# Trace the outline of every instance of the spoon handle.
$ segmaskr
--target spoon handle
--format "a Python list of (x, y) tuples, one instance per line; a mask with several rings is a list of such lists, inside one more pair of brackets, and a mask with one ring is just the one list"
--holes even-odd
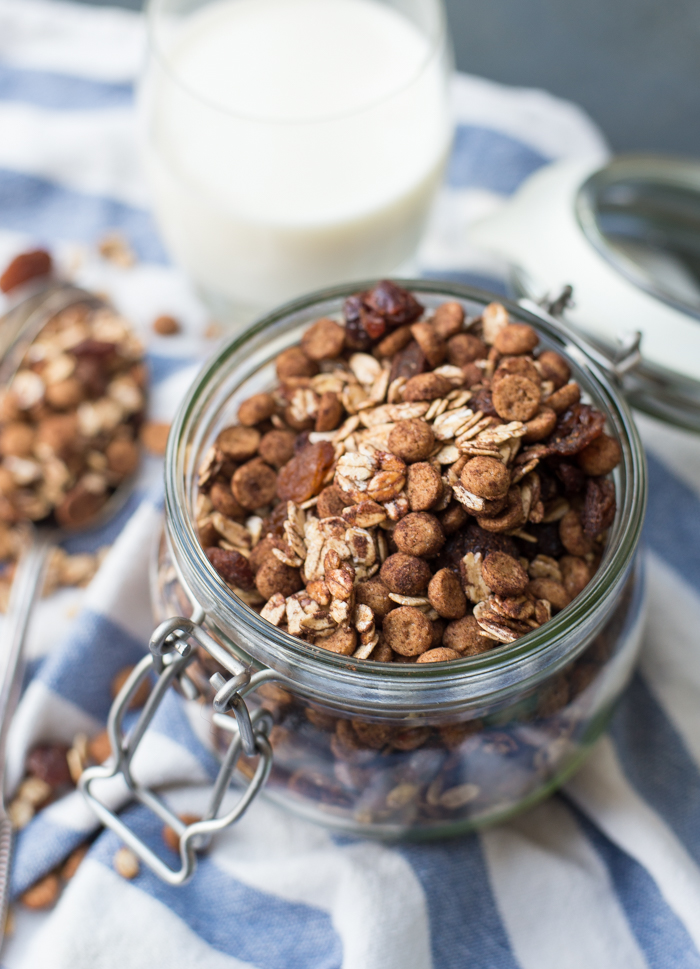
[(33, 606), (40, 588), (48, 556), (52, 546), (48, 538), (34, 534), (32, 542), (19, 561), (12, 588), (8, 610), (2, 629), (2, 639), (0, 647), (0, 945), (4, 937), (7, 907), (9, 899), (12, 850), (12, 825), (7, 813), (5, 796), (6, 748), (9, 726), (19, 698), (23, 668), (22, 661), (25, 641)]

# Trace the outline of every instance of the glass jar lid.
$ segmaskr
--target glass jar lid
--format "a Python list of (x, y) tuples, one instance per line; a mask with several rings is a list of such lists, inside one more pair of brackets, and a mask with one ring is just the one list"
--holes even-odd
[[(512, 281), (517, 294), (554, 306), (558, 314), (613, 360), (634, 342), (631, 334), (639, 333), (641, 354), (621, 380), (626, 397), (636, 407), (671, 423), (700, 431), (700, 162), (647, 155), (618, 156), (603, 167), (582, 161), (555, 163), (532, 176), (502, 210), (472, 227), (471, 241), (498, 253), (513, 266)], [(573, 295), (558, 301), (560, 293)]]

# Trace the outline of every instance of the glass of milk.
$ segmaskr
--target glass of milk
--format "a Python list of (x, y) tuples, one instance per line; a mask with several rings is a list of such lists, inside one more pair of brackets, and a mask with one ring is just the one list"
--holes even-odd
[(442, 0), (151, 0), (149, 7), (150, 54), (140, 93), (145, 160), (155, 211), (167, 248), (219, 316), (241, 324), (273, 305), (323, 286), (399, 272), (417, 249), (442, 174), (452, 135), (446, 91), (450, 62)]

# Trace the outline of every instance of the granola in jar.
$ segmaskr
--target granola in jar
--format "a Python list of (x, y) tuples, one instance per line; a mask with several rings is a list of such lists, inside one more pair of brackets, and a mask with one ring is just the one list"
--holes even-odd
[[(166, 471), (167, 528), (153, 585), (159, 618), (190, 614), (192, 600), (202, 603), (214, 635), (244, 663), (263, 664), (279, 676), (247, 696), (251, 707), (262, 706), (272, 719), (273, 767), (265, 790), (280, 803), (324, 823), (378, 836), (437, 834), (466, 830), (521, 808), (556, 787), (590, 749), (631, 671), (638, 646), (642, 592), (633, 564), (644, 502), (644, 470), (635, 430), (613, 390), (577, 361), (578, 386), (555, 328), (525, 312), (533, 326), (459, 287), (415, 284), (414, 294), (385, 281), (366, 294), (324, 294), (261, 323), (240, 346), (226, 349), (192, 394), (176, 425), (174, 459)], [(211, 700), (210, 677), (222, 669), (201, 649), (187, 674)], [(270, 377), (265, 341), (297, 335), (276, 360), (276, 376)], [(256, 764), (242, 759), (238, 768), (250, 778)]]
[(477, 319), (467, 319), (459, 302), (445, 302), (428, 315), (413, 295), (387, 280), (346, 300), (343, 321), (321, 317), (308, 328), (299, 345), (285, 349), (277, 359), (278, 386), (241, 403), (238, 424), (222, 429), (200, 468), (196, 527), (209, 560), (232, 590), (272, 624), (312, 644), (359, 659), (386, 662), (446, 662), (512, 642), (543, 625), (582, 591), (599, 564), (616, 506), (611, 473), (621, 458), (620, 444), (605, 429), (604, 415), (583, 400), (565, 359), (551, 349), (538, 353), (539, 336), (530, 325), (511, 321), (503, 305), (492, 302)]

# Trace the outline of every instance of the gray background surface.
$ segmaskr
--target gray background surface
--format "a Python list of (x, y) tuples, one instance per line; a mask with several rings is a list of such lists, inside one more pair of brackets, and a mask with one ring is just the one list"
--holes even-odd
[[(695, 0), (446, 0), (458, 68), (505, 83), (540, 87), (580, 103), (601, 126), (615, 150), (650, 150), (700, 155), (700, 4)], [(81, 0), (85, 2), (141, 9), (142, 0)]]

